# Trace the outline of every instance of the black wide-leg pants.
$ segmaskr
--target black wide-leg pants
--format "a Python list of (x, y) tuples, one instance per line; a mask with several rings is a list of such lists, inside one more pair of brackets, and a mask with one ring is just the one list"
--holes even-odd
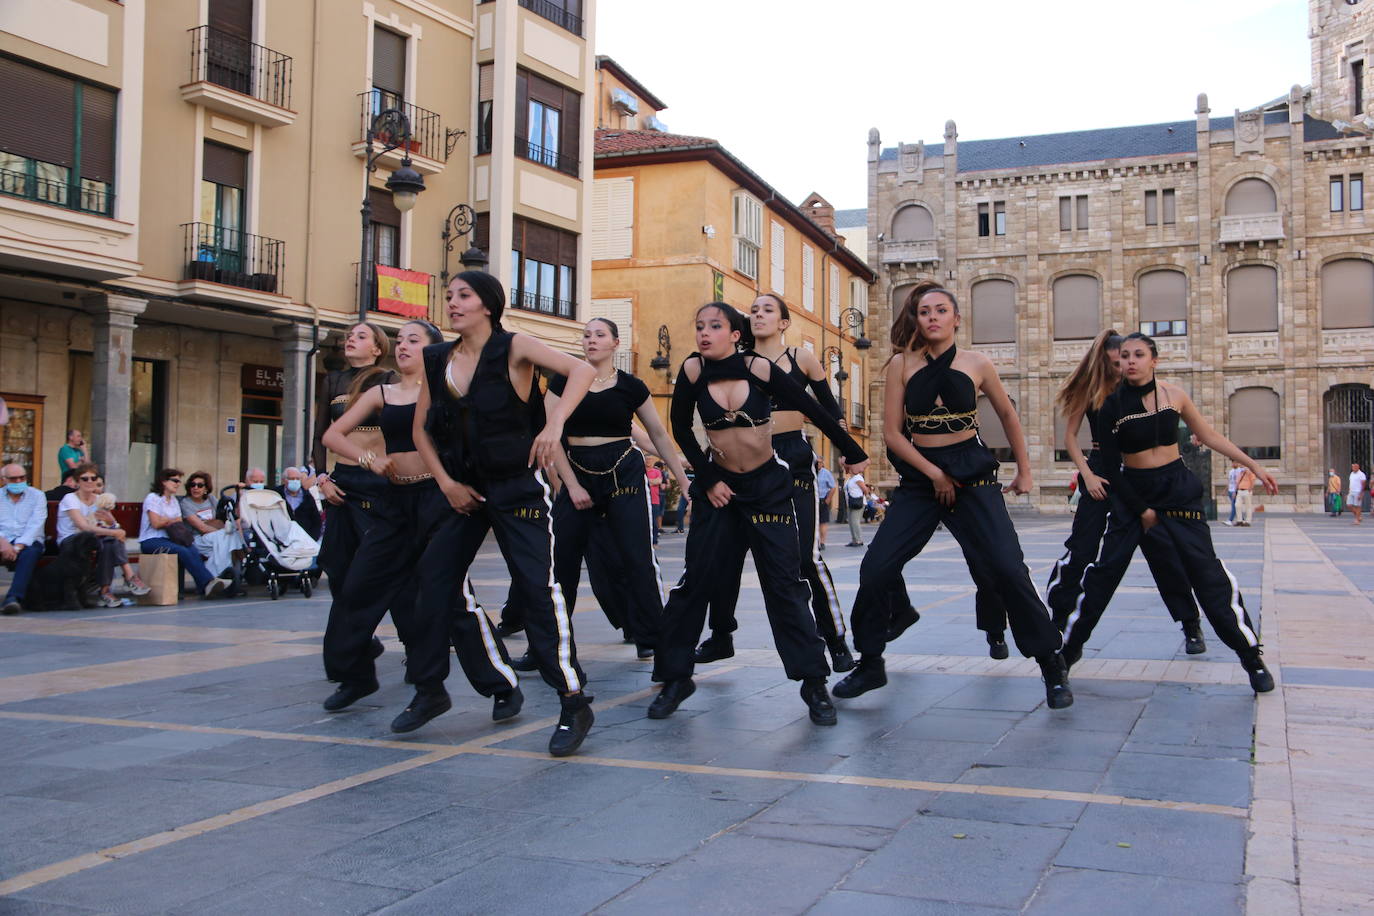
[[(815, 453), (800, 431), (774, 434), (772, 442), (776, 455), (789, 466), (792, 477), (792, 502), (799, 535), (800, 574), (811, 590), (811, 606), (818, 632), (827, 643), (843, 642), (846, 632), (843, 610), (830, 572), (820, 554), (817, 523), (819, 504), (816, 488)], [(736, 611), (745, 558), (741, 552), (736, 566), (721, 570), (717, 592), (711, 597), (709, 623), (712, 633), (733, 633), (737, 628)]]
[(801, 561), (792, 492), (792, 473), (786, 464), (774, 458), (754, 470), (741, 474), (721, 470), (720, 476), (736, 494), (723, 509), (712, 506), (704, 488), (694, 483), (692, 521), (687, 538), (684, 574), (669, 593), (655, 666), (657, 677), (665, 682), (689, 677), (693, 672), (695, 647), (706, 621), (707, 607), (725, 570), (736, 568), (746, 550), (752, 552), (774, 641), (788, 679), (825, 678), (830, 672), (810, 607), (810, 589), (799, 574)]
[[(1083, 481), (1080, 474), (1078, 486), (1084, 495), (1080, 498), (1070, 534), (1064, 543), (1065, 551), (1054, 566), (1047, 583), (1046, 602), (1058, 627), (1064, 629), (1082, 591), (1082, 577), (1088, 565), (1098, 556), (1110, 514), (1121, 515), (1125, 508), (1113, 496), (1103, 500), (1095, 500), (1083, 490)], [(1174, 544), (1164, 531), (1157, 528), (1143, 533), (1139, 543), (1164, 604), (1173, 620), (1179, 623), (1198, 621), (1200, 614), (1185, 567)]]
[[(1159, 521), (1148, 534), (1171, 544), (1207, 618), (1223, 643), (1238, 653), (1259, 645), (1258, 631), (1252, 626), (1236, 579), (1216, 555), (1202, 508), (1203, 484), (1178, 460), (1158, 468), (1145, 469), (1125, 468), (1123, 472), (1148, 506), (1154, 507)], [(1139, 517), (1126, 511), (1111, 511), (1099, 554), (1085, 569), (1081, 583), (1081, 596), (1066, 622), (1064, 644), (1081, 648), (1085, 645), (1125, 573), (1137, 547), (1146, 535)]]
[(371, 637), (389, 607), (406, 648), (407, 681), (429, 691), (441, 688), (449, 670), (448, 647), (453, 644), (466, 677), (480, 694), (486, 697), (518, 685), (503, 644), (479, 605), (464, 573), (444, 604), (401, 603), (406, 595), (414, 595), (427, 563), (437, 562), (431, 551), (456, 515), (435, 483), (429, 482), (409, 485), (390, 485), (386, 495), (373, 503), (370, 527), (365, 531), (343, 585), (335, 589), (331, 617), (338, 625), (326, 631), (324, 645), (325, 667), (344, 683), (365, 683), (376, 679), (375, 664), (371, 655)]
[(922, 449), (922, 453), (960, 481), (953, 507), (942, 507), (926, 477), (903, 478), (861, 564), (859, 589), (852, 609), (851, 622), (855, 647), (863, 655), (881, 655), (886, 643), (889, 602), (893, 581), (900, 580), (903, 567), (925, 547), (939, 523), (943, 522), (968, 557), (978, 558), (969, 565), (977, 584), (993, 593), (1004, 608), (1018, 650), (1027, 658), (1058, 650), (1061, 644), (1060, 634), (1031, 581), (1024, 556), (994, 472), (980, 479), (968, 479), (958, 468), (996, 462), (976, 438), (952, 446)]
[[(626, 440), (595, 446), (570, 446), (568, 452), (580, 485), (589, 493), (593, 505), (583, 510), (576, 509), (565, 486), (554, 501), (555, 572), (570, 614), (578, 592), (584, 556), (588, 558), (588, 575), (598, 596), (609, 589), (610, 583), (599, 582), (604, 576), (624, 588), (624, 599), (608, 610), (612, 622), (634, 636), (641, 645), (655, 646), (662, 617), (662, 584), (657, 558), (653, 548), (652, 514), (645, 479), (646, 470), (643, 454)], [(624, 615), (620, 623), (614, 617)]]

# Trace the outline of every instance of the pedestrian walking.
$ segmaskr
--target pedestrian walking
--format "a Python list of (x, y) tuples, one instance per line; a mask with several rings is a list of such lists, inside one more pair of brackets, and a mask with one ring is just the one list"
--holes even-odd
[(818, 549), (823, 552), (826, 547), (827, 530), (833, 513), (837, 485), (833, 473), (817, 458), (815, 463), (816, 483), (816, 491), (818, 503), (818, 514), (817, 533)]
[(1333, 468), (1329, 468), (1328, 473), (1326, 491), (1326, 511), (1333, 517), (1338, 517), (1342, 510), (1342, 482), (1340, 477)]
[(850, 540), (847, 547), (862, 547), (864, 543), (861, 532), (862, 515), (870, 489), (862, 474), (852, 474), (847, 477), (844, 487), (846, 502), (847, 518), (850, 534)]
[(1224, 524), (1231, 527), (1236, 524), (1238, 493), (1238, 485), (1243, 469), (1240, 465), (1234, 464), (1228, 472), (1227, 490), (1230, 506), (1230, 511), (1228, 519)]
[(1351, 470), (1348, 480), (1347, 504), (1354, 516), (1354, 524), (1359, 526), (1362, 522), (1362, 513), (1365, 508), (1365, 499), (1367, 491), (1367, 477), (1358, 462), (1353, 462), (1351, 466)]
[(1256, 480), (1254, 473), (1247, 468), (1237, 466), (1241, 472), (1236, 479), (1235, 504), (1237, 512), (1236, 525), (1248, 527), (1252, 525), (1254, 508), (1252, 491)]

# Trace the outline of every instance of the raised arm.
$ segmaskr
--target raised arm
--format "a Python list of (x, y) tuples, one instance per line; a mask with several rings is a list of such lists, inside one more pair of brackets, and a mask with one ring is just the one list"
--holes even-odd
[(823, 410), (838, 421), (847, 431), (848, 427), (839, 404), (827, 383), (824, 369), (818, 359), (809, 350), (801, 349), (795, 351), (797, 364), (802, 370), (808, 381), (808, 386)]
[(1180, 415), (1191, 431), (1204, 445), (1236, 461), (1253, 472), (1264, 485), (1267, 492), (1271, 495), (1277, 494), (1277, 484), (1271, 474), (1208, 423), (1184, 390), (1174, 385), (1168, 385), (1167, 390)]
[(760, 381), (763, 387), (782, 408), (800, 411), (817, 426), (824, 435), (840, 449), (847, 468), (860, 470), (868, 461), (868, 455), (839, 424), (835, 416), (825, 412), (816, 400), (808, 396), (804, 390), (783, 373), (774, 371), (771, 362), (762, 358), (756, 358), (750, 361), (750, 370)]
[(693, 470), (704, 491), (720, 480), (719, 472), (708, 459), (693, 430), (693, 417), (695, 409), (696, 386), (702, 371), (702, 364), (699, 357), (687, 357), (681, 367), (675, 384), (670, 407), (670, 421), (673, 439)]
[(346, 438), (368, 415), (381, 409), (383, 405), (382, 385), (375, 385), (362, 393), (338, 420), (334, 421), (323, 434), (322, 442), (329, 450), (358, 464), (368, 470), (384, 476), (390, 464), (390, 459), (383, 455), (379, 456), (373, 453), (371, 458), (367, 457), (369, 453)]

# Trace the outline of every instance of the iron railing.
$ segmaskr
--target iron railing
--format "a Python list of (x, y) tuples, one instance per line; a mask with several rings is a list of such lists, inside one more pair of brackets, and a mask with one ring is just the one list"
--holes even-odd
[(570, 12), (565, 8), (564, 3), (554, 2), (550, 0), (519, 0), (519, 5), (524, 8), (580, 37), (583, 35), (583, 21), (581, 17)]
[[(380, 307), (378, 294), (380, 287), (375, 283), (377, 264), (368, 264), (365, 272), (359, 262), (351, 262), (350, 268), (354, 279), (354, 304), (359, 301), (359, 284), (365, 280), (367, 281), (369, 295), (367, 307), (369, 311), (393, 313)], [(442, 317), (441, 308), (444, 303), (444, 290), (438, 285), (436, 276), (428, 275), (426, 299), (427, 303), (427, 314), (421, 317), (431, 321)]]
[(292, 58), (238, 36), (206, 25), (191, 29), (191, 82), (208, 81), (283, 109), (290, 109), (292, 82)]
[(576, 308), (575, 302), (567, 299), (557, 299), (551, 296), (538, 295), (534, 293), (521, 290), (517, 288), (512, 291), (511, 302), (514, 307), (526, 310), (568, 318), (575, 318)]
[(186, 265), (184, 279), (208, 281), (241, 288), (275, 293), (284, 287), (285, 246), (283, 241), (250, 234), (234, 228), (195, 222), (182, 224)]
[[(360, 107), (360, 141), (365, 141), (368, 131), (377, 115), (388, 109), (399, 109), (406, 117), (410, 124), (411, 131), (410, 140), (398, 143), (398, 149), (436, 161), (443, 162), (447, 160), (445, 133), (438, 114), (403, 101), (396, 93), (374, 88), (359, 95)], [(400, 139), (380, 134), (376, 136), (376, 143), (389, 143)]]
[(564, 155), (555, 150), (548, 149), (518, 134), (515, 138), (515, 147), (516, 155), (527, 160), (535, 162), (569, 175), (577, 177), (580, 173), (580, 161), (576, 158)]
[(864, 428), (866, 417), (865, 405), (863, 403), (855, 402), (851, 404), (852, 418), (851, 416), (850, 425), (855, 428)]
[[(71, 170), (66, 167), (25, 159), (25, 171), (0, 169), (0, 193), (11, 196), (59, 206), (69, 209), (106, 216), (113, 215), (114, 198), (113, 184), (91, 179), (71, 180)], [(41, 168), (62, 174), (61, 179), (38, 174)]]

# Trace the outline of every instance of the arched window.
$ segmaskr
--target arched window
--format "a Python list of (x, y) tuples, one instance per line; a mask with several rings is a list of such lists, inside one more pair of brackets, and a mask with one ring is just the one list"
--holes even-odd
[(1228, 191), (1225, 202), (1225, 215), (1236, 215), (1273, 213), (1278, 211), (1277, 197), (1273, 188), (1268, 182), (1258, 178), (1245, 178), (1238, 182)]
[(1138, 281), (1139, 322), (1141, 331), (1151, 337), (1187, 335), (1187, 283), (1183, 272), (1161, 269), (1142, 274)]
[[(1001, 421), (986, 396), (979, 395), (977, 403), (978, 436), (1001, 462), (1010, 462), (1014, 460), (1013, 453)], [(1013, 399), (1013, 409), (1015, 404)]]
[(1248, 455), (1257, 459), (1279, 459), (1281, 454), (1280, 417), (1280, 396), (1272, 389), (1261, 387), (1249, 387), (1237, 390), (1230, 398), (1228, 406), (1229, 428), (1229, 438)]
[(1052, 288), (1053, 314), (1053, 338), (1062, 340), (1094, 338), (1100, 329), (1100, 283), (1096, 277), (1083, 274), (1075, 274), (1061, 277), (1054, 281)]
[(1015, 342), (1016, 338), (1015, 287), (1011, 281), (1000, 279), (987, 279), (975, 283), (971, 289), (970, 301), (972, 328), (972, 340), (974, 344)]
[(911, 241), (933, 239), (935, 235), (933, 218), (929, 210), (922, 205), (915, 204), (902, 207), (893, 218), (891, 237), (892, 241)]
[[(1067, 418), (1056, 409), (1055, 416), (1053, 450), (1055, 461), (1066, 462), (1071, 460), (1068, 451), (1064, 447), (1064, 440), (1067, 424)], [(1090, 425), (1085, 418), (1080, 424), (1077, 437), (1078, 445), (1085, 455), (1092, 451), (1093, 446)]]
[(1278, 272), (1274, 267), (1266, 264), (1241, 265), (1230, 271), (1226, 279), (1227, 327), (1229, 333), (1272, 332), (1278, 329)]
[(1348, 258), (1330, 262), (1321, 269), (1322, 328), (1327, 329), (1360, 328), (1374, 327), (1374, 263), (1360, 259)]

